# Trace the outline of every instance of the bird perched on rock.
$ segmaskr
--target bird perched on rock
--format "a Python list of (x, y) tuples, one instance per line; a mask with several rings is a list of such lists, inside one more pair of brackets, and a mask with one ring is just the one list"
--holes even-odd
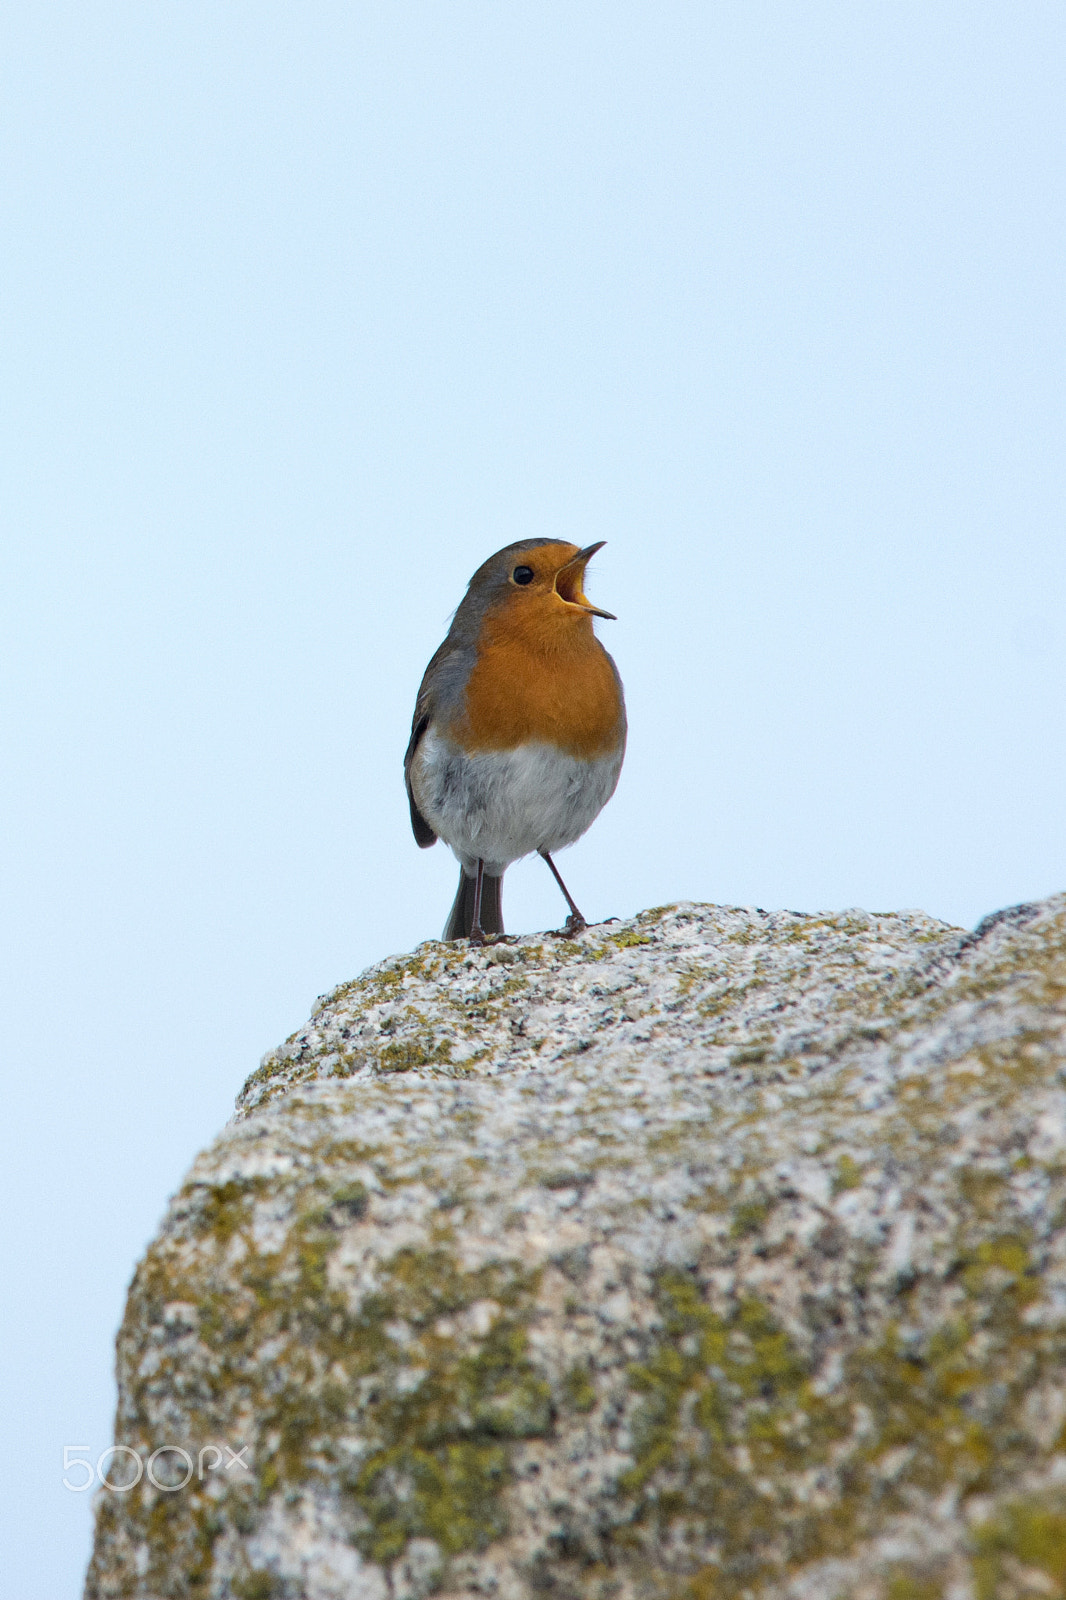
[(579, 933), (587, 925), (553, 863), (552, 854), (580, 838), (614, 792), (625, 752), (626, 720), (622, 686), (615, 664), (593, 632), (593, 617), (615, 618), (591, 604), (582, 591), (586, 565), (604, 541), (580, 549), (566, 542), (527, 538), (499, 550), (475, 572), (446, 637), (427, 667), (417, 698), (404, 767), (414, 836), (423, 849), (443, 838), (461, 862), (459, 889), (442, 937), (480, 943), (503, 932), (501, 885), (506, 866), (535, 851), (547, 862), (570, 908), (563, 933)]

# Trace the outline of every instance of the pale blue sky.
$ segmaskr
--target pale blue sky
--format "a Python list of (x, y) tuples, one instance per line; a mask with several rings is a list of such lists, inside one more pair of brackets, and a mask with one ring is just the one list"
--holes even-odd
[[(190, 1159), (226, 1118), (243, 1077), (331, 985), (441, 929), (457, 871), (442, 847), (421, 854), (410, 836), (400, 770), (415, 687), (474, 566), (501, 544), (537, 533), (607, 543), (588, 582), (628, 690), (632, 745), (616, 800), (561, 866), (581, 906), (595, 918), (684, 897), (797, 909), (917, 907), (964, 924), (1003, 904), (1064, 889), (1064, 169), (1066, 13), (1060, 4), (757, 4), (234, 3), (44, 4), (8, 8), (0, 64), (4, 469), (0, 566), (5, 1058), (3, 1409), (6, 1472), (0, 1581), (14, 1600), (75, 1595), (88, 1547), (88, 1500), (60, 1487), (62, 1445), (110, 1442), (113, 1338), (131, 1268)], [(559, 922), (563, 908), (543, 866), (527, 863), (508, 875), (506, 915), (518, 931)]]

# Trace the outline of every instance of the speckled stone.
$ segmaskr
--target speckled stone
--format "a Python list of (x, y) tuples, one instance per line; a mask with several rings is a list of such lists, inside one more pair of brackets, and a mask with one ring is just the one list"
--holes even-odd
[(127, 1492), (100, 1491), (88, 1599), (467, 1600), (1010, 1600), (1066, 1594), (1066, 895), (999, 913), (968, 934), (916, 913), (807, 915), (681, 904), (563, 941), (529, 938), (479, 951), (434, 942), (384, 962), (320, 1000), (309, 1023), (251, 1074), (232, 1123), (195, 1163), (135, 1276), (119, 1341), (117, 1441), (146, 1458), (163, 1445), (242, 1450), (245, 1466), (211, 1467), (171, 1491), (167, 1456)]

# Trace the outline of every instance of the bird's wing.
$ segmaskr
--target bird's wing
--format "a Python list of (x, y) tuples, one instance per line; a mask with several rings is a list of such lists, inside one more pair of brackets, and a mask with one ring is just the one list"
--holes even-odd
[(473, 653), (469, 637), (469, 621), (460, 605), (448, 634), (428, 664), (417, 695), (410, 738), (404, 761), (405, 780), (410, 806), (412, 827), (417, 843), (424, 849), (436, 841), (437, 835), (418, 808), (411, 786), (411, 768), (419, 745), (428, 728), (437, 721), (446, 726), (465, 692), (465, 687), (473, 662)]
[(422, 709), (421, 693), (416, 706), (411, 735), (404, 760), (405, 784), (409, 802), (412, 828), (416, 841), (421, 848), (427, 848), (436, 842), (437, 836), (420, 812), (412, 790), (410, 772), (412, 763), (419, 744), (430, 722), (430, 713)]
[(411, 769), (418, 747), (438, 708), (440, 674), (439, 667), (450, 653), (451, 638), (450, 633), (429, 662), (418, 691), (412, 722), (411, 734), (404, 759), (404, 776), (409, 801), (412, 829), (419, 848), (428, 848), (436, 842), (437, 836), (418, 808), (411, 785)]

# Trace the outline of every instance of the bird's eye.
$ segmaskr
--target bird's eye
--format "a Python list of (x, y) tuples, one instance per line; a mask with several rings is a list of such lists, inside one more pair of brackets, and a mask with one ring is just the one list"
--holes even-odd
[(515, 568), (512, 575), (513, 581), (519, 585), (527, 585), (533, 580), (534, 576), (533, 569), (528, 566), (520, 565)]

